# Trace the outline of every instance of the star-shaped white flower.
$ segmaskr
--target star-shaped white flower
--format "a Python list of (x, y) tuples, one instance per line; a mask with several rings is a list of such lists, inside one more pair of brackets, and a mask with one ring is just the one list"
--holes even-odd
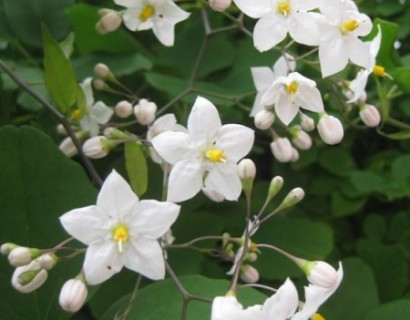
[(279, 119), (286, 125), (290, 123), (298, 113), (300, 108), (315, 112), (324, 112), (323, 102), (319, 91), (316, 87), (316, 83), (312, 80), (307, 78), (296, 72), (294, 72), (285, 77), (281, 76), (270, 86), (262, 97), (261, 100), (262, 105), (267, 106), (274, 105), (276, 113)]
[(98, 195), (96, 205), (72, 210), (59, 218), (65, 230), (71, 235), (88, 246), (83, 267), (84, 272), (87, 283), (94, 285), (101, 283), (120, 271), (124, 266), (148, 278), (156, 280), (165, 278), (165, 268), (163, 252), (157, 240), (167, 232), (178, 216), (180, 207), (173, 203), (150, 200), (139, 201), (138, 197), (134, 194), (129, 184), (114, 170), (106, 179)]
[(261, 103), (261, 99), (264, 94), (267, 90), (278, 77), (282, 76), (286, 76), (289, 72), (293, 72), (296, 67), (296, 63), (291, 55), (287, 54), (286, 53), (286, 57), (282, 55), (275, 63), (272, 68), (266, 67), (252, 67), (251, 70), (252, 75), (254, 84), (257, 90), (257, 92), (251, 113), (250, 115), (253, 117), (260, 111), (264, 109), (264, 107)]
[[(76, 118), (76, 112), (78, 112), (80, 119), (80, 125), (83, 130), (88, 131), (92, 137), (98, 135), (99, 129), (99, 125), (107, 123), (113, 114), (115, 112), (101, 101), (95, 102), (93, 94), (92, 85), (92, 78), (87, 78), (80, 85), (82, 88), (86, 101), (86, 110), (77, 110), (73, 112), (73, 118)], [(80, 113), (84, 112), (84, 114)]]
[(316, 20), (312, 18), (313, 13), (307, 11), (317, 8), (319, 4), (317, 0), (262, 0), (258, 1), (252, 0), (234, 0), (235, 4), (247, 15), (254, 18), (260, 18), (256, 24), (253, 33), (254, 45), (260, 51), (265, 51), (271, 49), (285, 39), (288, 33), (298, 43), (309, 45), (317, 45), (319, 42), (319, 30), (316, 23)]
[(139, 31), (152, 29), (159, 41), (166, 46), (172, 46), (174, 43), (174, 30), (175, 24), (188, 18), (191, 14), (181, 9), (171, 0), (113, 0), (117, 4), (127, 8), (124, 13), (123, 16), (125, 26), (132, 31)]
[(188, 133), (180, 132), (164, 132), (151, 139), (154, 148), (162, 158), (173, 166), (170, 173), (168, 187), (168, 201), (177, 202), (184, 201), (196, 195), (203, 187), (218, 192), (228, 200), (237, 200), (242, 190), (241, 183), (237, 170), (237, 162), (249, 153), (252, 147), (254, 139), (254, 131), (244, 126), (235, 124), (222, 125), (217, 109), (211, 102), (202, 97), (197, 97), (188, 119)]

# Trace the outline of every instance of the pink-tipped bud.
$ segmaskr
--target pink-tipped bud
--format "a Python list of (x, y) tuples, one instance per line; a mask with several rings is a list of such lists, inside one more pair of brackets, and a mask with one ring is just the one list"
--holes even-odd
[(215, 11), (222, 12), (224, 11), (231, 5), (232, 1), (233, 0), (209, 0), (209, 4), (211, 8)]
[(293, 156), (294, 156), (293, 152), (293, 148), (288, 138), (276, 138), (270, 145), (272, 153), (277, 160), (284, 163), (286, 162), (290, 162)]
[(93, 81), (93, 85), (95, 89), (101, 91), (107, 88), (108, 86), (105, 81), (104, 81), (101, 79), (94, 79)]
[(249, 179), (253, 180), (255, 178), (256, 172), (256, 167), (254, 162), (250, 159), (244, 158), (246, 159), (242, 159), (238, 164), (237, 168), (238, 174), (241, 179)]
[(312, 266), (307, 272), (309, 282), (314, 285), (326, 288), (333, 287), (338, 281), (338, 275), (336, 270), (329, 264), (325, 262), (321, 261), (316, 261)]
[(114, 31), (118, 29), (120, 26), (122, 22), (122, 18), (121, 17), (117, 12), (113, 11), (109, 11), (105, 13), (97, 24), (96, 27), (97, 32), (101, 34), (106, 34)]
[(145, 99), (141, 99), (138, 104), (134, 108), (134, 113), (139, 123), (143, 125), (147, 125), (151, 123), (155, 120), (155, 114), (157, 109), (157, 105), (153, 102), (151, 102)]
[(258, 272), (257, 269), (252, 266), (248, 265), (242, 265), (241, 268), (240, 276), (243, 281), (250, 284), (256, 283), (258, 282), (260, 277)]
[(310, 136), (305, 131), (301, 130), (297, 130), (294, 134), (294, 136), (292, 140), (293, 145), (297, 147), (298, 149), (303, 150), (307, 150), (311, 148), (312, 144), (312, 140)]
[(301, 121), (300, 126), (301, 124), (302, 129), (308, 132), (313, 131), (315, 127), (315, 123), (313, 119), (310, 117), (304, 114), (302, 114), (301, 117)]
[(102, 78), (104, 78), (111, 72), (109, 68), (106, 64), (100, 63), (99, 63), (95, 65), (94, 70), (95, 74), (99, 77)]
[(115, 113), (118, 117), (122, 118), (126, 118), (130, 116), (133, 112), (133, 107), (131, 103), (125, 100), (118, 102), (115, 107)]
[(368, 104), (364, 104), (359, 113), (360, 117), (366, 126), (371, 127), (375, 127), (379, 125), (381, 121), (381, 117), (380, 113), (377, 108), (373, 105)]
[(294, 162), (298, 161), (300, 156), (299, 157), (299, 153), (297, 149), (292, 147), (292, 158), (291, 156), (290, 162)]
[(333, 145), (339, 143), (343, 138), (344, 134), (344, 130), (342, 124), (339, 119), (333, 116), (326, 114), (324, 114), (320, 119), (318, 124), (318, 128), (319, 134), (321, 138), (326, 144)]
[(74, 313), (81, 309), (85, 302), (88, 294), (87, 288), (83, 281), (76, 279), (71, 279), (66, 281), (63, 286), (60, 292), (59, 299), (59, 303), (63, 310)]
[(255, 115), (254, 121), (256, 128), (260, 129), (261, 130), (266, 130), (270, 128), (274, 122), (275, 118), (275, 116), (273, 112), (264, 109), (260, 111)]

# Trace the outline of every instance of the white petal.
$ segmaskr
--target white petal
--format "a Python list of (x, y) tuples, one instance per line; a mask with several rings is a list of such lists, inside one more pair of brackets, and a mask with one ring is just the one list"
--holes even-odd
[(274, 76), (272, 69), (268, 67), (253, 67), (251, 68), (251, 72), (253, 79), (253, 81), (255, 86), (258, 91), (265, 90), (273, 83), (275, 77)]
[(181, 207), (171, 202), (161, 202), (154, 200), (142, 200), (137, 205), (134, 211), (134, 218), (129, 222), (129, 226), (138, 233), (138, 234), (150, 239), (157, 239), (166, 233), (177, 218)]
[(60, 217), (60, 221), (66, 231), (75, 238), (83, 243), (88, 245), (93, 242), (105, 238), (109, 232), (110, 225), (109, 222), (109, 217), (96, 206), (89, 206), (87, 207), (71, 210)]
[(267, 319), (284, 320), (290, 318), (295, 312), (297, 308), (299, 300), (297, 291), (292, 281), (288, 278), (282, 286), (278, 290), (275, 294), (266, 300), (262, 307), (266, 318)]
[(129, 30), (133, 31), (140, 30), (140, 26), (141, 22), (138, 17), (141, 11), (141, 9), (139, 8), (133, 8), (126, 10), (123, 15), (123, 20), (125, 25)]
[(128, 218), (128, 215), (132, 212), (132, 208), (138, 203), (138, 198), (129, 185), (114, 169), (104, 182), (102, 187), (98, 195), (97, 202), (97, 206), (106, 214), (112, 216), (114, 220), (120, 221)]
[(324, 112), (324, 107), (322, 99), (320, 92), (316, 87), (312, 87), (302, 82), (299, 83), (299, 84), (297, 96), (297, 101), (300, 106), (304, 109), (309, 110), (315, 112)]
[(136, 7), (134, 6), (138, 5), (139, 0), (114, 0), (114, 3), (121, 6), (128, 7)]
[(251, 0), (234, 0), (234, 2), (242, 12), (243, 12), (247, 15), (253, 18), (259, 18), (269, 13), (271, 10), (273, 6), (273, 1), (271, 0), (257, 0), (259, 1)]
[(202, 166), (201, 162), (197, 161), (187, 160), (182, 160), (175, 165), (172, 169), (170, 173), (168, 187), (168, 194), (167, 201), (175, 202), (179, 202), (187, 200), (191, 198), (197, 194), (201, 190), (202, 186), (202, 182), (203, 176)]
[(91, 285), (96, 285), (101, 283), (108, 279), (113, 275), (121, 271), (123, 265), (120, 260), (118, 253), (118, 249), (114, 241), (110, 240), (106, 240), (98, 241), (93, 243), (88, 247), (86, 252), (85, 259), (83, 267), (84, 272), (87, 283)]
[(167, 0), (162, 3), (162, 13), (166, 20), (167, 20), (173, 24), (171, 25), (175, 25), (177, 23), (187, 19), (190, 15), (191, 14), (183, 10), (179, 7), (172, 1)]
[(286, 59), (284, 55), (280, 56), (273, 66), (274, 76), (277, 77), (281, 76), (285, 76), (289, 73), (294, 71), (296, 67), (296, 63), (293, 56), (286, 54)]
[(124, 254), (121, 257), (125, 266), (129, 269), (139, 273), (149, 279), (156, 280), (164, 279), (165, 275), (165, 267), (163, 253), (162, 249), (157, 241), (144, 238), (143, 236), (130, 240), (126, 245)]
[(370, 51), (369, 47), (363, 42), (359, 39), (354, 37), (349, 39), (347, 43), (347, 48), (349, 58), (352, 62), (353, 63), (362, 67), (366, 69), (369, 69), (373, 60)]
[(90, 111), (90, 113), (91, 119), (100, 124), (104, 124), (108, 122), (114, 112), (112, 108), (110, 108), (100, 101), (99, 101), (93, 105)]
[(291, 98), (286, 94), (281, 94), (276, 104), (275, 105), (275, 110), (278, 117), (283, 123), (283, 124), (287, 125), (294, 119), (297, 114), (299, 110), (299, 106), (298, 106), (290, 101)]
[(174, 42), (175, 35), (174, 34), (174, 24), (173, 24), (169, 21), (163, 17), (156, 17), (154, 20), (152, 29), (155, 35), (162, 44), (166, 46), (173, 46)]
[(218, 111), (214, 105), (208, 100), (202, 97), (197, 97), (197, 98), (193, 106), (188, 119), (188, 130), (190, 134), (195, 142), (207, 142), (209, 138), (213, 136), (215, 133), (222, 125)]
[(284, 82), (286, 82), (286, 77), (280, 76), (274, 82), (266, 91), (261, 98), (261, 104), (264, 106), (270, 106), (275, 104), (279, 97), (279, 96), (282, 92), (281, 93), (281, 89), (283, 86)]
[(242, 188), (241, 182), (238, 175), (237, 170), (237, 165), (233, 163), (224, 163), (220, 164), (217, 164), (212, 167), (205, 181), (205, 187), (212, 190), (216, 191), (223, 195), (226, 199), (231, 201), (235, 201), (239, 198)]
[(267, 51), (275, 46), (285, 39), (288, 31), (283, 25), (282, 21), (271, 15), (267, 15), (259, 19), (254, 28), (253, 35), (254, 44), (256, 48), (261, 52)]
[(255, 117), (258, 112), (263, 110), (264, 108), (264, 107), (261, 102), (262, 97), (265, 93), (267, 91), (263, 90), (261, 91), (260, 91), (256, 94), (255, 99), (250, 115), (251, 117)]
[(232, 320), (243, 319), (239, 317), (243, 311), (242, 305), (237, 301), (236, 297), (230, 296), (223, 297), (218, 297), (214, 298), (212, 305), (212, 309), (211, 320)]
[(377, 35), (370, 41), (369, 48), (370, 53), (374, 58), (377, 57), (378, 51), (379, 53), (382, 37), (382, 33), (380, 25), (381, 24), (377, 25), (378, 31)]
[(344, 69), (348, 62), (348, 54), (343, 41), (342, 37), (335, 37), (334, 40), (330, 39), (322, 41), (319, 47), (319, 57), (321, 68), (322, 76), (325, 77), (332, 75)]
[(90, 77), (88, 78), (86, 78), (80, 85), (82, 88), (86, 99), (86, 103), (88, 107), (92, 106), (94, 102), (93, 92), (92, 87), (92, 78)]
[(294, 14), (294, 18), (292, 22), (289, 26), (289, 34), (296, 42), (307, 45), (314, 46), (319, 44), (320, 36), (319, 30), (317, 25), (315, 22), (314, 18), (311, 17), (311, 13), (307, 12), (299, 12)]
[(163, 159), (169, 163), (173, 165), (180, 161), (184, 159), (190, 158), (194, 158), (197, 154), (197, 150), (191, 138), (187, 133), (170, 131), (166, 131), (154, 137), (151, 142), (152, 142), (154, 148)]
[(237, 162), (249, 153), (253, 145), (254, 139), (254, 131), (251, 129), (241, 125), (235, 124), (229, 124), (221, 127), (217, 132), (215, 136), (216, 146), (217, 148), (222, 150), (227, 158), (228, 161)]

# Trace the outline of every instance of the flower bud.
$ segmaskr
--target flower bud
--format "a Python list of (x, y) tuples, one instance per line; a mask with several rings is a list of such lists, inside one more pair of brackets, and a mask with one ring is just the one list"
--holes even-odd
[(78, 151), (71, 137), (65, 137), (67, 138), (63, 139), (59, 146), (59, 148), (66, 156), (70, 158), (74, 156), (78, 153)]
[(231, 5), (232, 1), (233, 0), (209, 0), (209, 4), (211, 8), (215, 11), (222, 12), (224, 11)]
[(157, 105), (153, 102), (151, 102), (145, 99), (141, 99), (138, 104), (134, 108), (134, 113), (139, 123), (143, 125), (147, 125), (151, 123), (155, 120), (155, 114), (157, 109)]
[(90, 158), (94, 159), (98, 159), (104, 157), (117, 145), (112, 141), (103, 136), (97, 136), (89, 139), (85, 141), (82, 148), (85, 155)]
[(364, 104), (360, 109), (359, 115), (362, 120), (366, 126), (371, 127), (375, 127), (379, 125), (381, 121), (381, 117), (379, 112), (377, 108), (373, 105), (368, 104)]
[(64, 136), (67, 135), (67, 132), (65, 128), (62, 124), (58, 124), (57, 127), (57, 133)]
[(240, 275), (241, 279), (245, 282), (251, 284), (258, 282), (260, 277), (258, 272), (257, 269), (252, 266), (248, 265), (243, 265), (241, 266)]
[(290, 162), (295, 162), (299, 160), (299, 153), (297, 149), (292, 147), (292, 156), (290, 160)]
[(34, 260), (30, 264), (16, 268), (13, 274), (11, 281), (13, 287), (20, 292), (25, 293), (29, 293), (35, 290), (45, 283), (47, 279), (48, 275), (47, 271), (41, 268), (40, 264)]
[(307, 274), (309, 282), (314, 285), (319, 286), (325, 288), (333, 287), (337, 283), (338, 279), (338, 275), (336, 270), (329, 264), (325, 262), (321, 261), (306, 261), (304, 264), (300, 265), (301, 269)]
[(272, 125), (275, 119), (274, 113), (265, 109), (264, 109), (260, 111), (255, 115), (254, 121), (256, 128), (260, 129), (261, 130), (265, 130), (269, 129)]
[(291, 161), (293, 154), (292, 146), (288, 138), (277, 138), (270, 144), (271, 150), (275, 158), (280, 162), (287, 162)]
[(99, 34), (106, 34), (114, 31), (117, 30), (120, 26), (122, 22), (122, 18), (121, 17), (117, 12), (113, 11), (109, 11), (105, 14), (104, 14), (96, 26), (96, 29)]
[(52, 269), (57, 263), (58, 262), (58, 258), (55, 254), (51, 253), (46, 253), (37, 258), (36, 260), (39, 264), (41, 268), (47, 270), (47, 271)]
[(333, 145), (339, 143), (343, 138), (344, 134), (344, 130), (342, 125), (339, 119), (333, 116), (326, 114), (324, 114), (320, 119), (318, 124), (318, 128), (319, 134), (321, 138), (326, 144)]
[(106, 83), (106, 82), (101, 79), (94, 79), (93, 81), (93, 85), (95, 89), (100, 91), (105, 90), (105, 89), (109, 87), (108, 86)]
[(301, 114), (301, 122), (300, 124), (303, 130), (310, 132), (311, 131), (315, 128), (315, 124), (313, 119), (310, 117), (304, 114)]
[(88, 294), (87, 288), (83, 281), (76, 279), (71, 279), (66, 281), (63, 286), (60, 292), (59, 299), (59, 303), (63, 310), (74, 313), (81, 309), (84, 304)]
[(271, 181), (269, 186), (268, 197), (270, 199), (271, 199), (277, 195), (282, 188), (284, 181), (282, 177), (280, 176), (275, 176)]
[(237, 167), (238, 171), (238, 174), (241, 179), (254, 179), (256, 174), (256, 167), (254, 162), (250, 159), (244, 158), (246, 159), (243, 159), (239, 162)]
[(301, 130), (296, 130), (293, 135), (292, 143), (299, 149), (302, 150), (307, 150), (311, 148), (312, 144), (312, 140), (310, 136), (305, 131)]
[(99, 77), (102, 78), (106, 78), (107, 75), (111, 72), (109, 68), (106, 64), (100, 63), (99, 63), (95, 65), (94, 70), (95, 74)]
[(246, 256), (246, 261), (253, 262), (255, 262), (258, 258), (258, 254), (254, 252), (249, 252)]
[(280, 208), (283, 209), (291, 207), (300, 202), (304, 197), (305, 193), (303, 189), (298, 187), (293, 189), (287, 194), (287, 195), (280, 205)]
[(133, 107), (131, 103), (125, 100), (118, 102), (115, 107), (115, 112), (117, 116), (121, 118), (125, 118), (129, 117), (132, 113), (133, 111)]
[(18, 247), (14, 249), (13, 249), (8, 256), (9, 264), (15, 267), (23, 266), (29, 264), (32, 260), (40, 255), (40, 251), (41, 250), (24, 247)]
[(13, 243), (5, 243), (1, 245), (0, 250), (1, 254), (6, 255), (8, 256), (12, 250), (13, 250), (19, 246)]

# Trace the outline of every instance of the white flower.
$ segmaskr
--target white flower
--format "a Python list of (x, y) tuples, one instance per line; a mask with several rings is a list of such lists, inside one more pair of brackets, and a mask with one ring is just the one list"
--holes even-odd
[(264, 107), (261, 103), (261, 99), (264, 94), (276, 79), (281, 76), (286, 76), (289, 72), (293, 72), (296, 68), (296, 64), (293, 57), (287, 53), (286, 56), (282, 56), (274, 63), (273, 68), (265, 67), (252, 67), (251, 72), (253, 79), (254, 84), (257, 90), (257, 92), (251, 113), (250, 115), (253, 117), (260, 111), (264, 110)]
[[(107, 107), (102, 101), (95, 102), (92, 89), (92, 78), (88, 78), (81, 84), (86, 100), (86, 110), (82, 111), (81, 110), (77, 110), (73, 112), (73, 118), (76, 119), (78, 114), (80, 118), (80, 125), (83, 130), (89, 131), (91, 136), (96, 136), (99, 131), (99, 125), (107, 123), (109, 119), (110, 119), (114, 112), (111, 108)], [(80, 114), (85, 111), (85, 114)]]
[(260, 51), (265, 51), (271, 49), (285, 39), (288, 33), (296, 42), (308, 45), (317, 45), (319, 42), (319, 31), (315, 19), (312, 18), (313, 13), (307, 12), (318, 7), (318, 0), (264, 0), (256, 2), (253, 0), (234, 0), (237, 6), (247, 15), (254, 18), (260, 18), (255, 25), (253, 36), (255, 47)]
[(333, 281), (331, 286), (325, 287), (312, 284), (305, 288), (305, 302), (302, 309), (293, 316), (290, 320), (306, 320), (310, 318), (318, 309), (336, 290), (339, 286), (343, 278), (343, 269), (341, 264), (339, 264), (339, 268), (336, 273), (336, 279)]
[(322, 2), (321, 10), (322, 16), (317, 16), (317, 21), (321, 31), (321, 38), (319, 46), (319, 58), (323, 78), (332, 75), (344, 69), (349, 61), (366, 69), (370, 67), (372, 62), (371, 54), (368, 45), (357, 37), (369, 34), (372, 28), (372, 23), (368, 16), (360, 13), (353, 1), (347, 0), (327, 0)]
[(125, 26), (132, 31), (139, 31), (152, 29), (159, 41), (166, 46), (172, 46), (174, 43), (174, 30), (175, 24), (188, 18), (190, 14), (182, 10), (171, 0), (113, 0), (117, 4), (127, 8), (123, 14), (123, 18)]
[(101, 283), (120, 271), (124, 266), (148, 278), (156, 280), (165, 278), (165, 270), (163, 253), (157, 239), (164, 235), (176, 219), (179, 213), (179, 205), (167, 202), (160, 202), (153, 200), (144, 200), (140, 201), (126, 181), (114, 170), (106, 179), (98, 195), (96, 205), (72, 210), (60, 217), (61, 224), (69, 234), (88, 246), (83, 267), (84, 272), (87, 283), (94, 285)]
[(217, 109), (211, 102), (204, 98), (198, 97), (195, 102), (188, 119), (188, 133), (170, 131), (161, 133), (152, 139), (153, 146), (163, 159), (173, 166), (170, 173), (168, 188), (168, 201), (177, 202), (189, 199), (196, 195), (203, 187), (218, 192), (228, 200), (237, 200), (241, 192), (241, 183), (237, 171), (237, 162), (247, 154), (252, 147), (254, 139), (254, 131), (241, 125), (234, 124), (222, 125)]
[(262, 97), (261, 102), (264, 106), (274, 105), (277, 117), (287, 126), (296, 116), (301, 108), (315, 112), (323, 112), (324, 110), (323, 102), (319, 91), (316, 87), (316, 83), (296, 72), (294, 72), (285, 77), (281, 76), (272, 84)]

